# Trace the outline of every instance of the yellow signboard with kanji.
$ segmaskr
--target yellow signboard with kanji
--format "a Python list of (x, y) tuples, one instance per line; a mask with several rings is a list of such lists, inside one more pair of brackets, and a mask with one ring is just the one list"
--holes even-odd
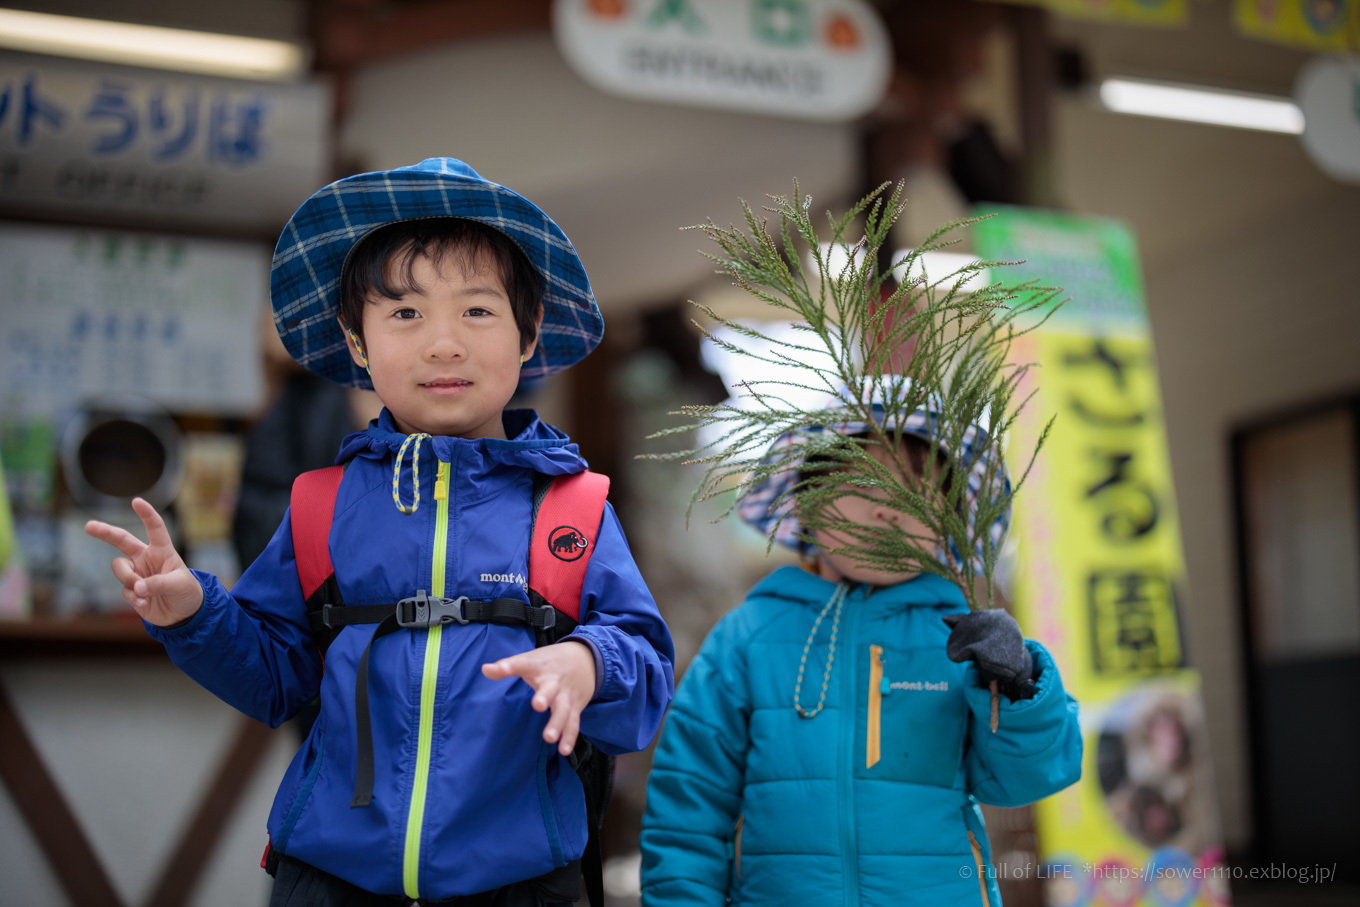
[(1011, 2), (1045, 7), (1055, 14), (1067, 17), (1137, 25), (1166, 26), (1182, 26), (1189, 20), (1189, 0), (1005, 0)]
[(1081, 782), (1036, 805), (1036, 820), (1050, 906), (1182, 907), (1228, 903), (1228, 891), (1204, 737), (1198, 675), (1188, 666), (1180, 618), (1184, 585), (1180, 537), (1152, 343), (1147, 329), (1135, 242), (1126, 227), (1115, 222), (1009, 208), (974, 228), (977, 252), (987, 259), (1025, 260), (1020, 277), (1064, 287), (1071, 300), (1041, 329), (1018, 339), (1013, 350), (1016, 361), (1042, 364), (1028, 374), (1020, 396), (1035, 392), (1015, 428), (1010, 449), (1031, 450), (1050, 414), (1058, 418), (1016, 502), (1013, 526), (1020, 557), (1012, 594), (1017, 618), (1028, 635), (1041, 641), (1053, 652), (1067, 687), (1081, 704), (1085, 757)]
[(1327, 52), (1345, 52), (1360, 49), (1360, 0), (1235, 0), (1233, 14), (1236, 27), (1241, 33), (1250, 37), (1296, 47)]

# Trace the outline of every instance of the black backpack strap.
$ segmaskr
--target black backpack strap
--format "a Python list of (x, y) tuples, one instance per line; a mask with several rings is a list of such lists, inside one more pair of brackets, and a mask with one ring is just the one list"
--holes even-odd
[(429, 597), (424, 590), (418, 590), (415, 595), (393, 603), (362, 605), (324, 604), (309, 613), (309, 619), (316, 634), (333, 633), (346, 626), (381, 623), (393, 617), (399, 627), (424, 628), (445, 624), (489, 623), (526, 626), (538, 631), (549, 631), (555, 629), (559, 616), (552, 608), (530, 605), (519, 599), (505, 598), (487, 601), (475, 601), (462, 597), (454, 599)]
[(585, 737), (580, 737), (570, 761), (582, 784), (585, 795), (588, 829), (588, 841), (581, 860), (581, 868), (591, 907), (603, 907), (604, 901), (601, 831), (604, 811), (611, 797), (614, 780), (614, 758), (596, 748)]
[(368, 691), (368, 677), (369, 655), (374, 641), (400, 629), (393, 612), (381, 622), (366, 646), (357, 666), (355, 696), (356, 739), (356, 776), (351, 808), (366, 807), (371, 803), (374, 778), (374, 761)]

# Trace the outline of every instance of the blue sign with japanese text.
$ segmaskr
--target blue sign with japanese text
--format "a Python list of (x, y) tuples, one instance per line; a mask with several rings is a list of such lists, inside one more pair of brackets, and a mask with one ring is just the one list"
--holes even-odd
[(31, 213), (91, 215), (103, 220), (162, 225), (189, 224), (237, 229), (276, 230), (305, 198), (326, 181), (329, 152), (330, 91), (321, 83), (286, 85), (228, 80), (45, 57), (0, 52), (0, 213), (16, 217)]

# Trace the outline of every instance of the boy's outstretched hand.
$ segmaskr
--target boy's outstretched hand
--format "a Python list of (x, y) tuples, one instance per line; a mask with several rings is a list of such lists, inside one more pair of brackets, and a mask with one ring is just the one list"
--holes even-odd
[(86, 523), (85, 532), (112, 545), (126, 556), (113, 559), (111, 565), (113, 574), (123, 585), (122, 595), (143, 619), (156, 626), (167, 627), (183, 621), (197, 613), (203, 602), (203, 588), (186, 566), (173, 546), (163, 519), (147, 501), (136, 497), (131, 504), (146, 529), (149, 543), (144, 543), (124, 529), (93, 520)]
[(532, 707), (540, 713), (551, 708), (551, 716), (543, 732), (543, 739), (550, 743), (558, 743), (558, 751), (565, 756), (573, 751), (579, 731), (581, 711), (595, 695), (596, 685), (594, 654), (586, 644), (574, 643), (548, 645), (514, 656), (483, 665), (482, 672), (494, 681), (518, 675), (535, 691)]

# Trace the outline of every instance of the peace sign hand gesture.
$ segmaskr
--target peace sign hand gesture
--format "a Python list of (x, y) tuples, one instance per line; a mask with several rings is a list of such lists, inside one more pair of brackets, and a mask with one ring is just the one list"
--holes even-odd
[(126, 530), (93, 519), (84, 526), (87, 534), (113, 545), (125, 556), (116, 558), (111, 563), (112, 573), (123, 585), (122, 596), (143, 619), (156, 626), (167, 627), (185, 620), (197, 613), (203, 602), (203, 589), (174, 548), (164, 521), (154, 508), (142, 498), (134, 498), (131, 505), (146, 529), (149, 543), (144, 543)]

